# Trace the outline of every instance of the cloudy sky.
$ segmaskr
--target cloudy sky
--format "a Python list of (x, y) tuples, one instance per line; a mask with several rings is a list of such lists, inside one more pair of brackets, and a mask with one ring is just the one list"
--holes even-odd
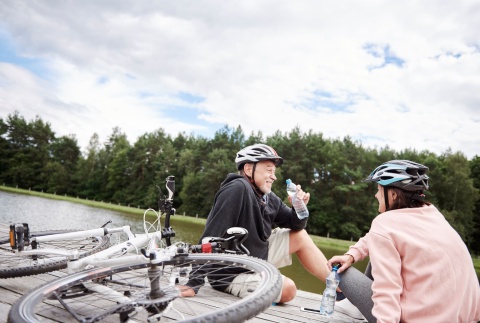
[(480, 153), (480, 2), (472, 0), (442, 1), (353, 1), (290, 1), (256, 0), (234, 1), (145, 1), (57, 0), (31, 1), (1, 0), (0, 5), (0, 117), (5, 118), (16, 110), (29, 121), (37, 116), (50, 123), (57, 136), (75, 134), (82, 149), (86, 147), (92, 135), (97, 132), (103, 142), (117, 125), (133, 144), (140, 135), (162, 128), (174, 136), (180, 132), (210, 137), (225, 125), (232, 127), (241, 125), (246, 135), (259, 131), (269, 135), (277, 131), (288, 132), (298, 125), (303, 132), (311, 130), (330, 138), (351, 137), (370, 147), (389, 147), (396, 150), (409, 148), (441, 154), (449, 148), (463, 152), (469, 159)]

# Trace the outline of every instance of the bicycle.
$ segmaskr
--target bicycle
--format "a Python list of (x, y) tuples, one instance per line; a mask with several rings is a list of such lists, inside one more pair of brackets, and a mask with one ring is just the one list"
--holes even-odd
[[(68, 275), (49, 282), (27, 293), (13, 304), (8, 317), (9, 322), (34, 322), (55, 320), (62, 322), (73, 319), (77, 322), (94, 322), (106, 320), (119, 322), (156, 321), (169, 322), (173, 321), (192, 322), (240, 322), (253, 317), (269, 307), (281, 291), (281, 275), (275, 267), (265, 261), (250, 256), (242, 243), (247, 237), (248, 233), (244, 228), (230, 228), (224, 237), (212, 237), (198, 245), (179, 242), (171, 244), (171, 238), (175, 236), (175, 232), (170, 225), (170, 217), (176, 212), (173, 207), (174, 177), (169, 175), (166, 182), (169, 197), (159, 198), (159, 211), (153, 225), (144, 219), (145, 235), (149, 238), (139, 243), (137, 237), (131, 237), (124, 242), (89, 256), (68, 261)], [(242, 299), (213, 289), (202, 288), (196, 297), (182, 298), (176, 285), (184, 282), (189, 278), (199, 275), (203, 278), (208, 276), (208, 284), (214, 286), (233, 279), (225, 273), (233, 270), (232, 277), (236, 276), (239, 271), (259, 274), (260, 280), (257, 287), (246, 297)], [(160, 216), (165, 213), (164, 228), (160, 224)], [(111, 258), (120, 252), (123, 256)], [(150, 232), (153, 227), (156, 231)]]
[(108, 229), (104, 230), (105, 224), (102, 228), (86, 231), (64, 230), (54, 230), (35, 232), (31, 232), (26, 222), (21, 224), (10, 225), (10, 235), (6, 237), (0, 237), (0, 278), (3, 279), (34, 275), (67, 268), (67, 257), (76, 258), (82, 258), (103, 250), (110, 246), (109, 234), (113, 232)]
[[(21, 277), (40, 274), (67, 268), (67, 261), (86, 257), (103, 250), (111, 246), (111, 235), (118, 233), (123, 233), (133, 240), (134, 236), (129, 226), (110, 228), (105, 227), (112, 221), (109, 221), (99, 228), (90, 230), (52, 230), (36, 232), (31, 232), (27, 223), (14, 224), (10, 225), (9, 237), (0, 237), (0, 279)], [(147, 235), (138, 235), (136, 238), (136, 244), (141, 244), (149, 238)], [(168, 243), (170, 243), (169, 233), (164, 231)], [(112, 249), (108, 252), (112, 254)]]

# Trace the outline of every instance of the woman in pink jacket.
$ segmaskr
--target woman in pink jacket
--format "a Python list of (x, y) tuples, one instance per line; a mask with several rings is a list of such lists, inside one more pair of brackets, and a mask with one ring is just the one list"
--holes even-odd
[[(383, 164), (375, 169), (365, 181), (378, 183), (378, 191), (375, 196), (379, 203), (379, 214), (373, 221), (369, 232), (354, 245), (342, 256), (335, 256), (329, 260), (328, 265), (340, 263), (340, 287), (348, 299), (340, 302), (352, 302), (369, 322), (477, 322), (480, 318), (480, 288), (469, 251), (459, 235), (449, 224), (444, 217), (433, 205), (426, 201), (423, 192), (428, 189), (427, 166), (404, 160), (395, 160)], [(350, 265), (356, 261), (363, 260), (367, 255), (371, 260), (364, 275)]]

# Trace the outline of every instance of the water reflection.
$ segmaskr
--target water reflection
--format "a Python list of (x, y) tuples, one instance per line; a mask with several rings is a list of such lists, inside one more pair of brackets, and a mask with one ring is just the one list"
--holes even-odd
[[(70, 202), (8, 192), (0, 191), (0, 223), (8, 224), (17, 223), (28, 223), (30, 228), (34, 231), (38, 231), (54, 229), (77, 229), (81, 230), (98, 228), (107, 222), (112, 221), (111, 226), (117, 226), (130, 225), (133, 233), (140, 233), (144, 231), (143, 224), (143, 216), (108, 210)], [(190, 223), (187, 228), (182, 222), (178, 221), (172, 220), (170, 224), (174, 225), (177, 232), (176, 239), (191, 243), (196, 242), (204, 227), (195, 228)], [(153, 213), (149, 213), (150, 222), (154, 220)], [(183, 231), (189, 231), (184, 234)]]

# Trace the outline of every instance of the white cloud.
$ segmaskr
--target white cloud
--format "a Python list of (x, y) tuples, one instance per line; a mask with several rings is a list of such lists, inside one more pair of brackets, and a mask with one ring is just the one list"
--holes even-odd
[[(298, 124), (304, 132), (311, 129), (333, 138), (349, 135), (367, 145), (381, 147), (425, 149), (441, 154), (449, 147), (463, 152), (469, 157), (479, 154), (480, 118), (478, 111), (480, 78), (480, 41), (478, 37), (480, 6), (469, 0), (448, 3), (405, 1), (401, 2), (357, 1), (330, 2), (306, 1), (284, 2), (259, 0), (236, 2), (199, 1), (152, 2), (146, 1), (118, 1), (114, 3), (98, 1), (29, 3), (5, 1), (0, 4), (0, 29), (12, 39), (19, 55), (44, 60), (48, 76), (34, 76), (21, 67), (5, 64), (0, 65), (0, 111), (3, 115), (17, 109), (27, 117), (32, 109), (43, 118), (47, 116), (57, 134), (76, 133), (83, 148), (94, 131), (104, 138), (118, 125), (132, 142), (138, 136), (161, 127), (174, 135), (180, 131), (206, 133), (208, 124), (215, 131), (225, 124), (235, 127), (240, 124), (246, 133), (261, 130), (266, 136), (278, 130), (289, 131)], [(197, 122), (172, 112), (175, 106), (192, 108), (199, 113)], [(203, 98), (202, 102), (187, 102), (179, 98), (178, 93), (187, 93)], [(388, 59), (401, 59), (401, 67)]]

